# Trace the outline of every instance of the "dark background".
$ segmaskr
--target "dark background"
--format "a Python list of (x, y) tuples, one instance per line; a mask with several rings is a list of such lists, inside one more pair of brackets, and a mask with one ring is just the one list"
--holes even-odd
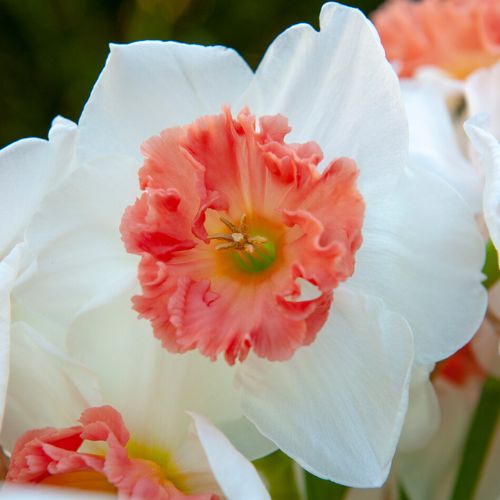
[[(324, 0), (32, 0), (0, 0), (0, 147), (20, 138), (31, 136), (46, 137), (52, 118), (59, 114), (76, 121), (107, 56), (109, 42), (127, 42), (143, 39), (166, 39), (205, 44), (220, 44), (235, 48), (255, 68), (271, 41), (288, 26), (300, 22), (306, 22), (317, 28), (319, 11)], [(380, 0), (345, 1), (368, 14), (379, 4)]]

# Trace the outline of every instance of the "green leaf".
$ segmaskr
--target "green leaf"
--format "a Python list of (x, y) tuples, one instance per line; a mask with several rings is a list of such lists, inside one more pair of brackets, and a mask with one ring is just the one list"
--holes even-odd
[(491, 288), (496, 282), (500, 277), (500, 272), (498, 260), (498, 254), (496, 249), (490, 240), (486, 247), (486, 258), (484, 266), (482, 272), (487, 276), (483, 283), (486, 288)]
[(321, 479), (305, 471), (304, 470), (307, 496), (307, 500), (342, 500), (347, 493), (349, 489), (348, 487), (329, 481)]
[(500, 410), (500, 379), (489, 377), (484, 383), (479, 403), (477, 407), (471, 423), (466, 441), (451, 500), (469, 500), (473, 498), (480, 476), (483, 464), (487, 455), (497, 425), (499, 420)]
[(254, 461), (253, 464), (264, 479), (269, 492), (273, 500), (300, 500), (300, 495), (297, 486), (294, 469), (296, 466), (292, 459), (279, 450), (269, 455)]

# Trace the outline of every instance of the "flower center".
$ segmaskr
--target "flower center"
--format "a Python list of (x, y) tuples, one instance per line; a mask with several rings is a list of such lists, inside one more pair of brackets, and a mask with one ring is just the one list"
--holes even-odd
[[(214, 361), (221, 352), (229, 364), (244, 360), (251, 349), (259, 356), (275, 361), (289, 359), (298, 348), (311, 343), (326, 320), (335, 288), (353, 274), (356, 253), (362, 242), (361, 230), (364, 214), (364, 201), (356, 186), (358, 169), (353, 159), (339, 158), (319, 169), (323, 156), (317, 143), (289, 144), (284, 139), (291, 129), (283, 115), (261, 117), (258, 131), (255, 117), (246, 108), (234, 119), (228, 107), (219, 115), (202, 117), (189, 125), (165, 130), (142, 145), (145, 163), (139, 173), (143, 194), (125, 211), (121, 225), (122, 237), (128, 251), (141, 256), (138, 275), (143, 294), (133, 297), (134, 309), (151, 321), (155, 334), (169, 351), (180, 353), (197, 349)], [(300, 279), (315, 286), (322, 293), (312, 299), (303, 298)]]
[(242, 214), (239, 225), (237, 225), (224, 217), (220, 217), (220, 220), (230, 232), (222, 233), (209, 234), (208, 239), (221, 242), (215, 245), (215, 250), (227, 253), (233, 266), (239, 271), (252, 274), (260, 273), (271, 267), (276, 260), (277, 254), (276, 243), (267, 235), (257, 227), (250, 229), (248, 224), (246, 215)]

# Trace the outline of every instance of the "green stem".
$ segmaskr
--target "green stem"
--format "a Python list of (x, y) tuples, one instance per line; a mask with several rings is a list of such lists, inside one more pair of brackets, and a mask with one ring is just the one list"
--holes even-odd
[(277, 451), (269, 455), (253, 462), (259, 473), (263, 476), (270, 495), (273, 500), (300, 500), (300, 497), (297, 486), (294, 471), (294, 462), (281, 451)]
[(486, 258), (484, 266), (482, 271), (486, 277), (483, 283), (486, 288), (491, 288), (497, 281), (500, 277), (500, 271), (499, 267), (497, 250), (496, 250), (491, 241), (489, 241), (486, 247)]
[(347, 493), (349, 488), (327, 480), (323, 480), (305, 471), (304, 470), (307, 496), (307, 500), (342, 500)]
[(399, 488), (399, 500), (410, 500), (410, 498), (406, 491), (404, 487), (400, 483)]
[(483, 464), (486, 458), (499, 419), (500, 411), (500, 379), (489, 377), (484, 383), (479, 403), (477, 407), (471, 423), (466, 441), (451, 500), (469, 500), (474, 498), (474, 493), (477, 487)]

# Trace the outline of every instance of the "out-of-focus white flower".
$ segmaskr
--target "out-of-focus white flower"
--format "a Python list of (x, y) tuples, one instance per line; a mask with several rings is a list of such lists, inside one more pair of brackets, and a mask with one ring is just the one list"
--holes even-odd
[[(206, 418), (194, 413), (190, 414), (191, 428), (187, 433), (185, 421), (179, 418), (179, 407), (183, 406), (183, 379), (180, 373), (169, 381), (170, 401), (158, 409), (154, 382), (142, 388), (142, 393), (134, 393), (130, 381), (136, 377), (131, 365), (128, 380), (120, 370), (107, 372), (105, 378), (68, 358), (26, 324), (17, 323), (14, 328), (8, 408), (1, 440), (11, 453), (7, 484), (29, 483), (105, 492), (114, 491), (125, 498), (192, 498), (198, 500), (208, 500), (220, 495), (229, 499), (265, 500), (270, 498), (255, 469)], [(126, 409), (122, 413), (109, 406), (100, 406), (108, 392), (121, 384), (127, 388), (129, 401), (140, 406), (132, 415)], [(75, 424), (81, 412), (80, 425)], [(156, 410), (162, 414), (152, 414)]]
[[(500, 11), (498, 2), (494, 0), (468, 1), (444, 0), (439, 2), (428, 0), (413, 2), (405, 0), (393, 0), (385, 3), (373, 16), (389, 60), (400, 67), (401, 83), (410, 126), (410, 157), (419, 162), (421, 155), (429, 155), (438, 160), (434, 164), (436, 171), (461, 193), (475, 211), (480, 212), (483, 198), (484, 170), (477, 162), (463, 132), (463, 120), (479, 113), (489, 113), (492, 134), (500, 138), (500, 99), (498, 91), (500, 83), (500, 46), (498, 38), (498, 28), (500, 24)], [(484, 194), (484, 208), (491, 207), (489, 188), (487, 181)]]
[[(178, 436), (177, 426), (162, 427), (171, 401), (176, 402), (167, 422), (188, 421), (183, 410), (190, 409), (210, 417), (248, 457), (257, 457), (274, 448), (257, 434), (251, 421), (264, 435), (314, 474), (355, 486), (381, 485), (388, 473), (406, 412), (411, 372), (444, 358), (468, 341), (483, 317), (486, 295), (480, 283), (484, 250), (469, 208), (447, 184), (425, 169), (407, 163), (407, 130), (397, 82), (371, 26), (359, 11), (328, 3), (321, 12), (319, 33), (307, 25), (292, 26), (275, 40), (254, 74), (236, 53), (226, 48), (143, 41), (126, 46), (112, 45), (111, 53), (79, 121), (73, 170), (62, 184), (48, 196), (26, 233), (27, 250), (37, 258), (19, 278), (13, 292), (13, 335), (32, 327), (46, 340), (65, 350), (109, 385), (99, 388), (105, 400), (126, 416), (128, 428), (144, 442), (152, 439), (144, 420), (147, 407), (149, 427), (160, 429), (150, 446), (162, 446)], [(280, 113), (289, 119), (293, 143), (318, 142), (328, 162), (343, 157), (352, 158), (359, 169), (358, 189), (366, 207), (362, 231), (363, 242), (355, 256), (355, 272), (336, 287), (328, 317), (313, 342), (298, 349), (288, 361), (270, 361), (251, 354), (240, 366), (230, 367), (223, 361), (212, 362), (195, 352), (178, 356), (161, 349), (148, 321), (137, 319), (129, 300), (137, 292), (137, 258), (125, 252), (118, 229), (124, 211), (137, 195), (137, 172), (142, 163), (140, 144), (169, 127), (185, 125), (204, 115), (217, 115), (225, 103), (237, 111), (246, 106), (258, 117)], [(19, 364), (12, 374), (3, 439), (12, 440), (28, 427), (19, 423), (30, 417), (17, 401), (20, 393), (30, 391)], [(65, 405), (42, 410), (64, 416)], [(299, 159), (287, 156), (282, 166), (293, 165)], [(325, 231), (317, 241), (319, 246), (332, 235)], [(314, 168), (312, 178), (320, 177)]]
[[(455, 80), (430, 68), (426, 68), (417, 73), (416, 79), (401, 79), (402, 93), (409, 119), (410, 133), (410, 162), (432, 169), (460, 193), (478, 215), (484, 216), (492, 242), (498, 247), (499, 234), (498, 223), (498, 165), (498, 153), (494, 152), (500, 136), (500, 101), (498, 95), (498, 89), (500, 85), (500, 62), (490, 67), (478, 69), (463, 81)], [(467, 133), (474, 146), (468, 140), (463, 128), (466, 117), (470, 117)], [(426, 162), (425, 157), (434, 158), (434, 162)]]
[[(436, 371), (433, 378), (441, 412), (441, 421), (438, 429), (426, 447), (409, 453), (399, 453), (397, 461), (396, 473), (411, 498), (417, 500), (437, 500), (450, 497), (455, 483), (464, 451), (464, 447), (468, 432), (481, 392), (485, 376), (498, 374), (498, 337), (490, 336), (485, 332), (486, 321), (470, 344), (440, 365)], [(486, 500), (497, 498), (500, 493), (498, 482), (498, 468), (500, 464), (500, 429), (497, 428), (492, 438), (474, 497), (479, 500)], [(492, 354), (497, 356), (496, 363), (491, 363)]]
[[(484, 219), (488, 228), (489, 234), (493, 243), (498, 251), (500, 248), (500, 144), (498, 140), (487, 125), (488, 119), (486, 115), (480, 114), (468, 120), (465, 124), (465, 128), (470, 139), (477, 153), (484, 177), (483, 201), (482, 206)], [(500, 86), (500, 65), (499, 67), (497, 82)], [(498, 107), (498, 116), (494, 118), (500, 120), (500, 104)]]
[(0, 233), (0, 428), (3, 419), (4, 405), (8, 379), (10, 342), (9, 334), (10, 326), (10, 292), (19, 274), (29, 261), (26, 255), (26, 247), (21, 242), (26, 228), (47, 192), (58, 184), (73, 167), (73, 148), (77, 129), (76, 124), (59, 117), (54, 120), (47, 140), (31, 138), (20, 140), (0, 150), (0, 182), (2, 193), (0, 201), (0, 218), (1, 222)]
[[(347, 495), (347, 500), (381, 500), (389, 494), (397, 495), (399, 487), (403, 486), (408, 496), (413, 500), (439, 500), (451, 497), (463, 455), (466, 438), (481, 392), (485, 376), (498, 374), (498, 337), (490, 333), (487, 320), (471, 342), (453, 356), (439, 364), (433, 375), (433, 385), (438, 402), (440, 414), (437, 427), (432, 434), (430, 439), (424, 439), (422, 446), (402, 446), (396, 456), (389, 480), (383, 488), (368, 490), (353, 490)], [(482, 500), (491, 500), (497, 498), (500, 493), (498, 481), (498, 468), (500, 464), (500, 428), (497, 428), (491, 442), (473, 499)], [(412, 404), (418, 409), (425, 411), (428, 406), (427, 402), (414, 398)], [(491, 362), (494, 355), (497, 359)]]

